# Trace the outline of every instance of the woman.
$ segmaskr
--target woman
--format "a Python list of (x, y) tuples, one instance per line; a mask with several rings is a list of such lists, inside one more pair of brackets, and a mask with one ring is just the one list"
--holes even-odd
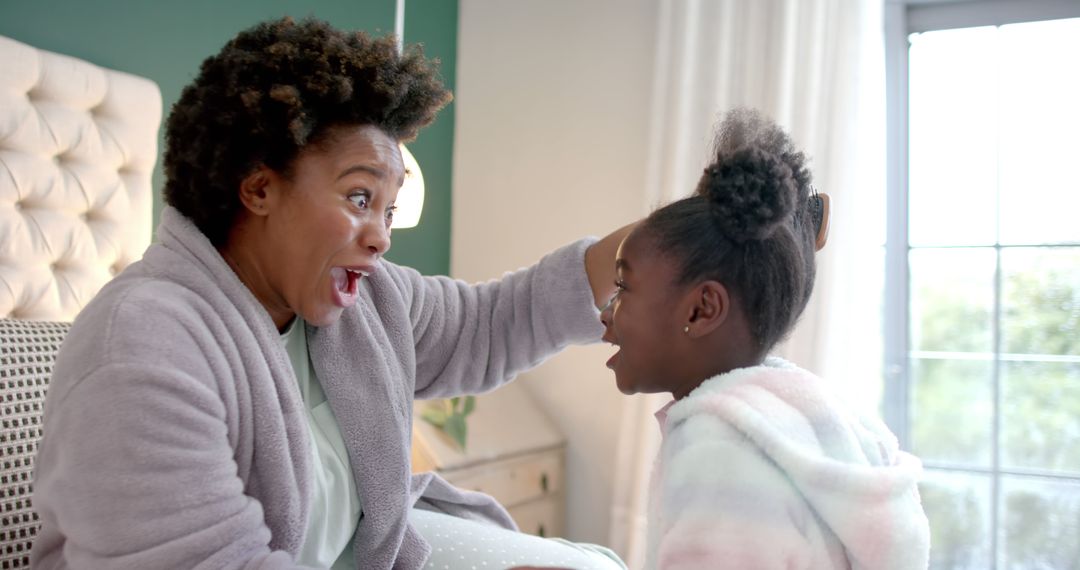
[[(77, 318), (56, 363), (45, 413), (44, 437), (37, 460), (35, 506), (44, 522), (32, 555), (38, 568), (287, 568), (303, 566), (346, 568), (421, 568), (436, 541), (513, 523), (487, 496), (459, 491), (431, 475), (409, 476), (412, 400), (490, 390), (568, 344), (599, 340), (595, 305), (608, 294), (614, 250), (626, 229), (600, 240), (583, 240), (551, 253), (534, 266), (475, 287), (443, 277), (425, 277), (381, 259), (390, 246), (390, 223), (404, 171), (398, 143), (412, 138), (451, 97), (418, 50), (399, 55), (393, 40), (339, 32), (322, 22), (283, 20), (255, 25), (208, 59), (174, 107), (167, 123), (165, 209), (155, 245), (99, 293)], [(581, 556), (581, 566), (620, 567), (621, 563), (575, 545), (542, 541), (530, 563)], [(526, 538), (503, 530), (508, 541)]]

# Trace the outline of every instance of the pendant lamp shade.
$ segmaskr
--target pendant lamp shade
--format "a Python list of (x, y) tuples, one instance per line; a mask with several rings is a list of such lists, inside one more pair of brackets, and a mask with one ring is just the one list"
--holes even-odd
[(396, 207), (392, 224), (393, 229), (414, 227), (419, 223), (424, 201), (424, 182), (422, 173), (416, 159), (402, 143), (400, 148), (405, 170), (405, 178), (395, 203)]

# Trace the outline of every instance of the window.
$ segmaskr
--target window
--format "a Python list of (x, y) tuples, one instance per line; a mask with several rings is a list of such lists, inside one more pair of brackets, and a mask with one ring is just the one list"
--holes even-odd
[(985, 0), (966, 2), (889, 4), (888, 11), (890, 178), (886, 265), (886, 418), (905, 446), (923, 459), (926, 471), (921, 491), (932, 532), (931, 569), (1077, 568), (1080, 562), (1080, 4), (1063, 2)]

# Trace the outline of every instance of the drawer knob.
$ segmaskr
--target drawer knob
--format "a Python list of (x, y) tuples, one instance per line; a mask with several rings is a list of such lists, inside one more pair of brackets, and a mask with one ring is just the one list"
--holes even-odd
[(540, 483), (542, 492), (547, 493), (549, 489), (549, 482), (547, 473), (546, 472), (541, 475)]

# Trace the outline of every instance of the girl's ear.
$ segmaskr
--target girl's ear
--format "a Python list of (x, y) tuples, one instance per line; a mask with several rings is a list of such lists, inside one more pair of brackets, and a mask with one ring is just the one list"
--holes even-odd
[(693, 288), (690, 293), (690, 304), (683, 330), (690, 338), (698, 338), (707, 335), (725, 323), (731, 313), (731, 299), (726, 287), (718, 281), (709, 280), (701, 283)]
[(239, 191), (239, 198), (246, 210), (255, 215), (264, 216), (268, 213), (274, 190), (273, 184), (277, 177), (276, 173), (264, 165), (260, 165), (250, 173), (241, 181)]

